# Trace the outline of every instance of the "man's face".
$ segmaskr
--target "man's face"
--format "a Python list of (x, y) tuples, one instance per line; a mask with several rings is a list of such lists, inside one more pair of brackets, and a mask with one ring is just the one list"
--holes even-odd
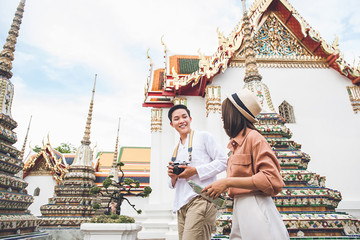
[(171, 126), (175, 128), (175, 130), (179, 132), (180, 135), (187, 134), (190, 132), (190, 124), (192, 120), (192, 118), (190, 117), (185, 109), (176, 109), (172, 114), (172, 121), (170, 124)]

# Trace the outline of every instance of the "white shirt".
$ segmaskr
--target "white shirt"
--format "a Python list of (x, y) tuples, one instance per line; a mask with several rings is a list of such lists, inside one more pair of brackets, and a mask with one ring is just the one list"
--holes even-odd
[[(198, 195), (193, 190), (187, 182), (187, 180), (191, 180), (203, 187), (205, 187), (216, 180), (216, 175), (226, 169), (227, 161), (227, 156), (223, 150), (210, 133), (206, 132), (194, 131), (192, 149), (192, 159), (189, 165), (196, 168), (198, 174), (193, 176), (188, 179), (177, 179), (174, 187), (172, 186), (170, 176), (168, 180), (170, 188), (175, 188), (175, 197), (173, 211), (176, 212), (183, 206), (189, 202), (192, 198)], [(179, 147), (175, 163), (176, 162), (189, 162), (188, 146), (189, 134), (188, 135), (184, 146), (179, 139)]]

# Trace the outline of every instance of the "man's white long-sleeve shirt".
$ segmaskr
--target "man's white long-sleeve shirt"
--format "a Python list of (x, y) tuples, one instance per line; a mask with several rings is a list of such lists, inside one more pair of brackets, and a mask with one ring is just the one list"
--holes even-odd
[[(216, 175), (226, 169), (227, 160), (227, 156), (224, 151), (216, 141), (212, 135), (208, 132), (194, 131), (192, 146), (192, 159), (189, 165), (196, 168), (198, 174), (193, 176), (188, 179), (182, 179), (178, 178), (174, 187), (172, 185), (170, 176), (169, 179), (169, 188), (175, 188), (175, 198), (173, 211), (176, 212), (183, 206), (189, 202), (192, 198), (198, 195), (193, 190), (187, 182), (189, 179), (201, 186), (205, 187), (216, 180)], [(190, 135), (188, 134), (186, 141), (183, 145), (179, 139), (179, 146), (177, 156), (175, 162), (189, 162), (188, 143)]]

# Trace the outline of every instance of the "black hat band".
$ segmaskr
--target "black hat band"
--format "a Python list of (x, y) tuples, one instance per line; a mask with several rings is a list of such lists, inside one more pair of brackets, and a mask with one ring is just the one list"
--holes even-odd
[(236, 93), (235, 93), (233, 94), (232, 95), (232, 96), (235, 102), (243, 109), (254, 118), (255, 118), (254, 116), (243, 103), (240, 99)]

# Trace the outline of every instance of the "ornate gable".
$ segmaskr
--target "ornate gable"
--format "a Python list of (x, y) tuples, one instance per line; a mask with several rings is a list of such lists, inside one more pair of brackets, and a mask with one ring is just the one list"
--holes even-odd
[(59, 181), (63, 180), (64, 176), (67, 171), (66, 164), (65, 164), (61, 153), (58, 152), (51, 147), (50, 143), (47, 143), (40, 151), (38, 154), (30, 156), (26, 161), (24, 168), (24, 178), (29, 175), (52, 175), (55, 180)]
[[(308, 57), (313, 56), (285, 26), (281, 22), (274, 13), (271, 13), (266, 19), (254, 36), (254, 50), (257, 56), (262, 57), (300, 57), (304, 56)], [(235, 53), (234, 59), (243, 58), (245, 55), (242, 46), (241, 50)]]

